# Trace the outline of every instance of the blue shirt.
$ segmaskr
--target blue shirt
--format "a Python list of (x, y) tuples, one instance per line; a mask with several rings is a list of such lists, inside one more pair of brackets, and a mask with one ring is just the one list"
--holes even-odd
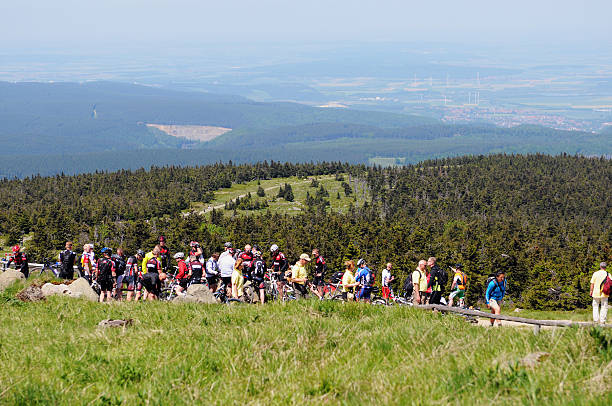
[(486, 291), (486, 302), (488, 305), (491, 298), (497, 301), (501, 301), (505, 295), (506, 285), (506, 280), (500, 283), (496, 280), (498, 279), (494, 279), (490, 281)]
[(367, 287), (371, 286), (371, 270), (366, 266), (362, 268), (360, 268), (355, 277), (355, 280), (365, 287)]

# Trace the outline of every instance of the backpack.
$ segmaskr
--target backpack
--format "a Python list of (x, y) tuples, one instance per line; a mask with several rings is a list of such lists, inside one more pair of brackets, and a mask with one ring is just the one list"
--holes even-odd
[(403, 288), (404, 297), (408, 298), (412, 296), (414, 288), (414, 287), (411, 274), (409, 274), (404, 283)]
[(606, 277), (606, 279), (602, 282), (601, 289), (602, 293), (609, 296), (612, 292), (612, 278), (610, 278), (609, 273)]
[(484, 293), (483, 297), (487, 298), (486, 297), (486, 292), (491, 281), (496, 280), (496, 275), (494, 274), (490, 274), (487, 279), (484, 288)]
[(264, 262), (261, 260), (255, 260), (253, 263), (253, 267), (252, 274), (255, 278), (262, 279), (265, 277), (266, 268)]

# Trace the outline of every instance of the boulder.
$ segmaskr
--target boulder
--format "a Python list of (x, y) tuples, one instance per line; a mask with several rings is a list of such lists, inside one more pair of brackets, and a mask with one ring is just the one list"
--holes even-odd
[(124, 327), (132, 325), (134, 321), (133, 319), (126, 319), (128, 320), (119, 319), (115, 320), (111, 319), (106, 319), (99, 322), (98, 327), (102, 328), (113, 327)]
[(42, 286), (41, 290), (44, 297), (46, 297), (54, 295), (58, 295), (69, 294), (71, 289), (67, 286), (69, 285), (61, 284), (57, 285), (50, 283), (46, 283)]
[(551, 354), (547, 352), (535, 352), (530, 354), (529, 354), (520, 360), (519, 364), (527, 368), (532, 368), (536, 366), (540, 363), (549, 358)]
[(209, 303), (213, 304), (218, 302), (215, 297), (211, 291), (207, 286), (200, 284), (196, 284), (188, 287), (187, 292), (186, 291), (188, 297), (190, 295), (195, 297), (199, 303)]
[(25, 276), (20, 271), (8, 269), (0, 274), (0, 291), (4, 290), (16, 281), (25, 279)]
[(27, 287), (17, 294), (17, 298), (25, 302), (33, 302), (38, 301), (45, 300), (45, 296), (43, 295), (42, 290), (39, 286), (32, 285)]
[(199, 301), (197, 297), (193, 295), (186, 294), (184, 295), (179, 295), (172, 300), (173, 303), (198, 303)]
[(87, 280), (81, 277), (76, 280), (69, 285), (69, 289), (71, 293), (71, 296), (77, 297), (81, 297), (91, 301), (99, 301), (99, 295), (92, 289)]

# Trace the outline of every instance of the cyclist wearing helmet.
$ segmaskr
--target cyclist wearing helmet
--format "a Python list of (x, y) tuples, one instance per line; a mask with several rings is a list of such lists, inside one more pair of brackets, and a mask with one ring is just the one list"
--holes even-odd
[(204, 262), (203, 251), (200, 245), (197, 241), (191, 241), (190, 244), (190, 248), (189, 257), (194, 256), (196, 256), (201, 263), (203, 263)]
[(128, 302), (132, 300), (135, 289), (139, 284), (140, 288), (137, 292), (137, 301), (140, 297), (140, 290), (142, 289), (140, 281), (140, 271), (139, 264), (142, 260), (144, 256), (144, 251), (138, 249), (136, 256), (130, 256), (127, 260), (125, 266), (125, 270), (123, 274), (118, 276), (117, 281), (117, 289), (122, 289), (124, 284), (127, 284), (127, 295), (126, 299)]
[(264, 283), (266, 271), (266, 265), (259, 250), (253, 252), (254, 259), (252, 266), (252, 279), (254, 287), (258, 290), (261, 304), (264, 304), (265, 300), (265, 283)]
[(7, 269), (13, 261), (17, 270), (18, 268), (23, 274), (26, 279), (29, 275), (29, 268), (26, 255), (24, 252), (21, 252), (21, 248), (18, 244), (12, 247), (12, 255), (9, 259), (7, 265)]
[(209, 287), (212, 292), (215, 292), (217, 288), (218, 280), (220, 272), (218, 264), (219, 254), (215, 252), (211, 256), (207, 261), (205, 267), (206, 279)]
[(147, 291), (146, 299), (150, 300), (154, 300), (159, 296), (161, 289), (161, 282), (160, 275), (162, 271), (161, 266), (161, 262), (159, 258), (160, 254), (160, 247), (156, 246), (150, 253), (147, 253), (143, 261), (142, 278), (142, 285)]
[(118, 300), (122, 300), (122, 278), (125, 272), (126, 268), (126, 261), (123, 250), (122, 248), (118, 248), (116, 254), (111, 255), (111, 259), (114, 263), (117, 277), (116, 281), (116, 285), (114, 291), (114, 297)]
[(192, 253), (190, 256), (190, 260), (188, 266), (189, 271), (188, 275), (190, 279), (190, 284), (203, 284), (204, 266), (201, 261), (200, 263), (199, 257), (196, 256), (196, 253)]
[(461, 264), (456, 264), (454, 268), (450, 267), (454, 274), (451, 288), (451, 292), (449, 298), (449, 307), (453, 306), (455, 297), (459, 303), (459, 307), (464, 307), (465, 295), (466, 288), (467, 282), (467, 275), (463, 272)]
[(277, 288), (280, 293), (280, 299), (284, 299), (285, 293), (286, 276), (286, 272), (288, 269), (288, 262), (285, 256), (279, 249), (278, 245), (274, 244), (270, 247), (271, 253), (271, 261), (272, 271), (277, 278)]
[(162, 265), (162, 269), (166, 272), (168, 271), (168, 268), (170, 264), (170, 252), (169, 248), (166, 244), (166, 240), (165, 236), (160, 236), (159, 239), (160, 253), (160, 257)]
[(59, 261), (61, 265), (59, 277), (63, 279), (74, 279), (74, 265), (76, 258), (76, 253), (72, 249), (73, 243), (69, 240), (65, 245), (65, 250), (59, 253)]
[(185, 254), (182, 252), (177, 252), (173, 258), (177, 260), (178, 268), (178, 272), (176, 278), (178, 282), (178, 286), (176, 288), (176, 294), (182, 294), (186, 289), (188, 284), (189, 278), (189, 272), (188, 267), (185, 261)]
[(320, 253), (318, 248), (314, 248), (312, 252), (315, 267), (314, 274), (314, 278), (313, 283), (317, 290), (316, 293), (321, 300), (323, 297), (325, 283), (324, 280), (327, 267), (325, 260)]
[(101, 291), (100, 296), (100, 302), (104, 302), (106, 297), (109, 302), (111, 299), (111, 295), (115, 282), (116, 272), (114, 263), (111, 259), (111, 254), (112, 250), (105, 246), (101, 251), (103, 257), (97, 261), (97, 280), (100, 286)]
[(372, 288), (372, 274), (370, 269), (368, 268), (364, 259), (359, 259), (357, 265), (359, 269), (355, 277), (356, 281), (361, 285), (361, 289), (359, 291), (356, 296), (358, 300), (362, 300), (367, 303), (370, 303), (370, 300)]

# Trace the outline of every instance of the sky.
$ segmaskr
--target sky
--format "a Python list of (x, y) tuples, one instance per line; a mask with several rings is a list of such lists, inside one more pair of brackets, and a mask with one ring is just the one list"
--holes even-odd
[(607, 46), (612, 44), (612, 1), (606, 0), (486, 0), (377, 0), (170, 0), (0, 0), (0, 46), (67, 48), (94, 43), (100, 46), (116, 44), (153, 44), (294, 41), (304, 42), (337, 41), (414, 41), (523, 44), (594, 43)]

